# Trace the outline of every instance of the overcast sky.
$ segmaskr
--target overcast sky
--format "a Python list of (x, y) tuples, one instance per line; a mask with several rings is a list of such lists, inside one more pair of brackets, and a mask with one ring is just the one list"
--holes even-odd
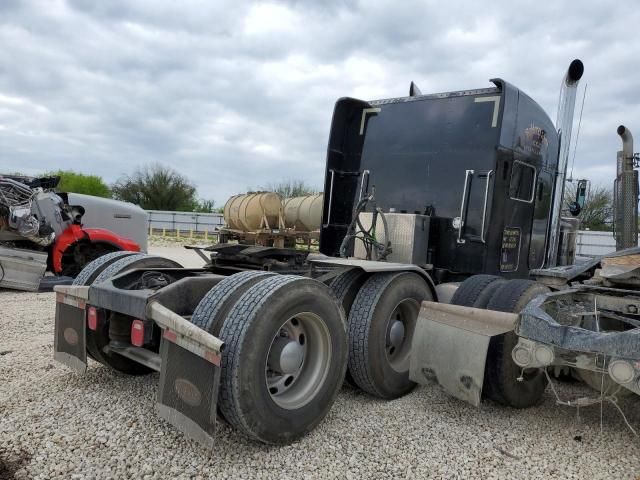
[(53, 169), (68, 169), (101, 175), (110, 183), (139, 166), (157, 161), (175, 168), (195, 182), (201, 196), (222, 204), (230, 195), (286, 178), (301, 178), (320, 189), (323, 181), (325, 153), (333, 105), (341, 95), (369, 99), (406, 96), (411, 79), (426, 93), (491, 86), (487, 79), (498, 76), (518, 86), (541, 104), (554, 121), (561, 78), (572, 58), (581, 58), (586, 65), (576, 110), (577, 122), (584, 85), (588, 86), (575, 168), (576, 174), (609, 186), (615, 172), (615, 152), (621, 147), (615, 128), (622, 122), (640, 137), (640, 97), (638, 72), (640, 11), (633, 2), (549, 2), (493, 2), (490, 8), (481, 2), (401, 1), (284, 2), (117, 0), (104, 1), (88, 0), (0, 0), (0, 171), (34, 174)]

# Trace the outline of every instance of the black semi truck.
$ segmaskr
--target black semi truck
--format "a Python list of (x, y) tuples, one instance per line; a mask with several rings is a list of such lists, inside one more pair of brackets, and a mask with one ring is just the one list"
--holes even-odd
[[(159, 370), (158, 413), (180, 430), (210, 446), (218, 417), (249, 437), (267, 443), (288, 443), (310, 431), (326, 416), (344, 380), (373, 395), (391, 400), (407, 393), (419, 382), (448, 382), (432, 358), (425, 358), (425, 313), (431, 305), (467, 309), (485, 334), (480, 350), (480, 372), (458, 375), (473, 358), (455, 358), (451, 390), (465, 388), (475, 393), (463, 397), (477, 404), (481, 393), (501, 403), (522, 407), (535, 402), (546, 384), (537, 367), (523, 375), (510, 354), (517, 341), (512, 318), (485, 308), (515, 312), (548, 287), (531, 279), (531, 270), (556, 272), (571, 235), (561, 237), (560, 216), (576, 88), (583, 71), (582, 62), (573, 60), (566, 74), (558, 123), (554, 125), (539, 105), (517, 87), (495, 78), (492, 88), (424, 95), (412, 84), (409, 97), (366, 102), (350, 98), (338, 99), (333, 116), (326, 161), (324, 205), (319, 253), (237, 244), (214, 245), (205, 249), (210, 259), (202, 269), (187, 269), (165, 258), (120, 251), (91, 262), (70, 287), (57, 287), (55, 358), (84, 373), (88, 357), (132, 376)], [(460, 352), (468, 351), (464, 333), (446, 336), (446, 344)], [(461, 327), (449, 320), (448, 328)], [(497, 318), (502, 330), (493, 327)]]

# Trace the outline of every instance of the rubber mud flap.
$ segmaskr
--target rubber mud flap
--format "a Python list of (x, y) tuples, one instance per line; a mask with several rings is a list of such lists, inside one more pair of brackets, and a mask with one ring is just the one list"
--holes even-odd
[(54, 359), (68, 366), (80, 374), (85, 373), (87, 367), (86, 348), (86, 327), (84, 301), (80, 300), (76, 301), (76, 305), (71, 305), (60, 300), (64, 298), (59, 296), (56, 305), (54, 347)]
[(212, 448), (214, 444), (218, 391), (220, 380), (219, 358), (213, 359), (217, 364), (196, 354), (168, 340), (166, 336), (162, 338), (160, 349), (161, 362), (160, 378), (157, 401), (157, 411), (159, 416), (170, 423), (188, 437), (197, 441), (206, 447)]

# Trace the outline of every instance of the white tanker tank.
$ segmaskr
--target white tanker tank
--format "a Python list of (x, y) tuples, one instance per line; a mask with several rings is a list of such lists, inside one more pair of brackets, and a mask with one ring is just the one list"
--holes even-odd
[(320, 229), (323, 205), (323, 193), (309, 195), (289, 198), (284, 200), (284, 214), (285, 226), (297, 231), (308, 232), (316, 231)]
[(265, 229), (277, 229), (281, 227), (280, 223), (282, 208), (282, 199), (277, 193), (269, 192), (257, 192), (252, 193), (236, 195), (230, 198), (226, 203), (224, 207), (224, 219), (228, 228), (245, 232), (250, 232)]

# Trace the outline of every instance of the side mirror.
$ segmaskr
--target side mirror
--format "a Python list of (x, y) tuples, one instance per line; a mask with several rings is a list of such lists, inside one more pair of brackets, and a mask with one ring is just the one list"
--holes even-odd
[(588, 180), (578, 180), (576, 191), (576, 200), (569, 205), (570, 213), (574, 216), (578, 216), (584, 207), (585, 206), (588, 186)]
[(588, 180), (578, 180), (576, 199), (576, 203), (580, 206), (581, 209), (584, 208), (586, 200), (588, 184)]

